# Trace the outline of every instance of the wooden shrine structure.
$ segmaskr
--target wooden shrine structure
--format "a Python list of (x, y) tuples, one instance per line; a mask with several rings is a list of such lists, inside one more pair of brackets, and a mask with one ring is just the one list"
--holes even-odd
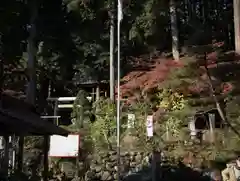
[[(6, 177), (8, 175), (9, 157), (9, 138), (12, 136), (44, 136), (44, 145), (43, 149), (44, 155), (44, 180), (47, 180), (48, 166), (48, 160), (49, 140), (49, 136), (54, 134), (57, 135), (67, 136), (69, 132), (64, 129), (59, 127), (48, 121), (40, 118), (40, 114), (35, 111), (35, 108), (27, 103), (19, 97), (10, 94), (2, 91), (0, 99), (0, 134), (4, 139), (4, 154), (2, 172)], [(23, 157), (23, 152), (20, 148), (16, 153), (17, 157), (16, 170), (22, 171)]]
[(89, 95), (91, 95), (93, 101), (100, 99), (98, 98), (101, 97), (108, 97), (110, 93), (109, 92), (110, 87), (109, 82), (108, 80), (99, 80), (99, 78), (95, 75), (96, 76), (81, 74), (82, 73), (77, 73), (74, 77), (72, 81), (70, 82), (73, 84), (81, 89), (82, 89), (89, 93)]

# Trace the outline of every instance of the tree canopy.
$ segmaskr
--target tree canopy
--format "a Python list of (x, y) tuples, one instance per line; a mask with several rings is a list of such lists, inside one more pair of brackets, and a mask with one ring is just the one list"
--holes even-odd
[[(12, 0), (4, 0), (0, 9), (0, 13), (2, 18), (0, 22), (0, 56), (2, 64), (1, 73), (1, 84), (3, 89), (12, 88), (18, 90), (24, 91), (28, 80), (27, 59), (27, 42), (29, 35), (29, 28), (32, 23), (36, 24), (36, 37), (34, 37), (34, 41), (37, 51), (36, 63), (37, 79), (37, 96), (39, 100), (43, 100), (47, 97), (49, 84), (51, 84), (52, 90), (52, 96), (57, 96), (76, 95), (78, 91), (78, 87), (73, 83), (79, 73), (83, 80), (93, 76), (97, 81), (109, 79), (109, 39), (110, 13), (114, 12), (112, 1), (80, 0), (42, 0), (38, 1)], [(168, 1), (160, 0), (162, 1), (151, 0), (137, 1), (134, 0), (130, 1), (123, 1), (123, 11), (124, 17), (121, 29), (121, 56), (122, 60), (121, 75), (123, 76), (128, 72), (138, 68), (149, 69), (155, 57), (162, 57), (172, 50), (172, 25), (176, 26), (178, 30), (177, 36), (180, 47), (178, 47), (182, 55), (201, 54), (210, 50), (214, 52), (213, 43), (223, 42), (222, 51), (228, 50), (232, 49), (234, 41), (233, 4), (232, 0), (216, 0), (212, 1), (200, 0), (183, 0), (175, 1), (174, 5), (176, 9), (176, 22), (171, 21), (173, 15), (170, 10), (172, 5)], [(164, 78), (159, 75), (165, 71), (160, 67), (155, 73), (149, 76), (158, 77), (151, 81), (146, 75), (144, 86), (158, 85)], [(36, 10), (36, 19), (33, 23), (31, 19), (34, 6)], [(166, 63), (166, 69), (170, 68)]]

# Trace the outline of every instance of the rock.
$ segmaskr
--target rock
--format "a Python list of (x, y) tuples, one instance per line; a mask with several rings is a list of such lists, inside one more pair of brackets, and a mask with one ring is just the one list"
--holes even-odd
[(115, 165), (109, 162), (107, 163), (106, 164), (106, 169), (108, 170), (112, 170), (114, 166)]
[[(115, 151), (111, 151), (107, 153), (102, 153), (94, 156), (93, 160), (91, 160), (91, 164), (89, 165), (89, 169), (85, 175), (85, 181), (101, 180), (102, 181), (112, 181), (117, 179), (117, 155)], [(122, 152), (120, 156), (120, 174), (121, 176), (125, 176), (133, 172), (135, 173), (142, 170), (144, 166), (150, 165), (149, 164), (150, 159), (151, 161), (151, 153), (143, 152)]]
[(125, 156), (125, 152), (120, 152), (120, 156), (123, 157)]
[(122, 164), (127, 165), (129, 166), (131, 162), (129, 159), (126, 159), (124, 163)]
[(90, 170), (95, 171), (96, 165), (95, 164), (91, 164), (90, 166)]
[(123, 165), (122, 168), (123, 166), (123, 171), (126, 172), (128, 172), (130, 169), (130, 163), (128, 164), (123, 164)]
[(107, 158), (110, 156), (110, 153), (108, 152), (104, 154), (104, 157)]
[(143, 159), (141, 154), (140, 153), (135, 156), (135, 161), (138, 163), (142, 162)]
[(117, 155), (112, 155), (109, 157), (109, 161), (112, 162), (116, 162), (117, 160)]
[(130, 156), (130, 161), (135, 161), (135, 156), (133, 155)]
[(137, 165), (135, 168), (135, 172), (138, 172), (142, 170), (142, 165)]
[(112, 155), (117, 155), (117, 152), (115, 151), (110, 151), (109, 153), (110, 157)]
[(108, 160), (109, 159), (103, 158), (102, 159), (102, 164), (105, 164)]
[(137, 152), (130, 152), (131, 157), (132, 156), (136, 156), (137, 154)]
[(97, 173), (101, 172), (102, 168), (100, 165), (96, 165), (95, 168), (95, 172)]
[(135, 168), (137, 165), (137, 163), (135, 162), (131, 162), (130, 165), (131, 168)]
[(80, 169), (78, 170), (84, 170), (84, 163), (83, 162), (79, 162), (78, 168)]
[(102, 172), (98, 172), (97, 174), (96, 172), (96, 179), (100, 180), (102, 175)]
[(86, 156), (86, 160), (92, 161), (93, 159), (94, 161), (94, 156), (89, 154)]
[(101, 151), (97, 154), (101, 156), (106, 155), (106, 152), (105, 151)]
[(126, 160), (125, 157), (121, 157), (123, 158), (120, 158), (120, 164), (124, 164)]
[(74, 177), (71, 181), (80, 181), (82, 180), (78, 177)]
[(113, 176), (114, 180), (117, 180), (118, 174), (116, 172)]
[(85, 175), (85, 180), (94, 179), (94, 178), (96, 174), (92, 171), (87, 171)]
[(124, 154), (127, 158), (128, 157), (130, 156), (129, 152), (125, 152)]
[(143, 160), (144, 163), (146, 164), (150, 164), (150, 160), (152, 160), (148, 157), (150, 156), (145, 156)]
[(113, 179), (113, 178), (110, 172), (108, 171), (104, 171), (101, 176), (101, 180), (105, 181), (109, 181)]

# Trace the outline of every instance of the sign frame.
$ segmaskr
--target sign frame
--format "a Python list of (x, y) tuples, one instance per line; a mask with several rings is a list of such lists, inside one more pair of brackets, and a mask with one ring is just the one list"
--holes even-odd
[[(78, 150), (77, 149), (78, 153), (78, 154), (74, 156), (59, 155), (54, 156), (56, 155), (50, 155), (50, 148), (51, 140), (51, 136), (55, 136), (53, 135), (52, 134), (49, 138), (49, 146), (48, 157), (51, 158), (78, 158), (80, 155), (80, 144), (81, 146), (80, 142), (81, 142), (80, 134), (74, 133), (76, 134), (72, 133), (74, 134), (70, 134), (67, 136), (75, 136), (73, 135), (78, 136), (78, 146), (77, 144)], [(62, 136), (60, 135), (54, 135), (57, 136)]]

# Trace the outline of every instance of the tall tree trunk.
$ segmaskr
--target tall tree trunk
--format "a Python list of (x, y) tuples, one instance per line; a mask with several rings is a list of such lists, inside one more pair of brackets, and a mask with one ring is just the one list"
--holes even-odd
[(0, 36), (0, 48), (1, 46), (0, 51), (0, 97), (1, 95), (4, 82), (4, 61), (2, 52), (3, 50), (2, 36)]
[(233, 0), (234, 16), (234, 22), (235, 38), (235, 50), (237, 54), (240, 54), (240, 1), (238, 0)]
[[(26, 92), (27, 102), (32, 105), (36, 104), (35, 103), (36, 89), (36, 72), (35, 68), (36, 60), (36, 44), (35, 40), (36, 36), (36, 24), (35, 24), (38, 12), (38, 8), (37, 1), (35, 0), (29, 0), (28, 2), (29, 6), (29, 10), (31, 15), (30, 20), (29, 30), (28, 47), (28, 63), (27, 67), (28, 71), (28, 83)], [(23, 166), (23, 162), (24, 136), (20, 136), (19, 139), (19, 150), (18, 163), (18, 167), (19, 171), (21, 171)]]
[(36, 1), (30, 1), (29, 3), (31, 14), (30, 24), (29, 29), (28, 50), (28, 68), (28, 76), (29, 80), (27, 88), (27, 102), (33, 105), (35, 104), (36, 94), (36, 72), (35, 68), (36, 60), (36, 41), (35, 43), (36, 37), (36, 26), (35, 22), (37, 17), (37, 6)]
[(171, 22), (172, 38), (172, 50), (173, 58), (177, 61), (178, 61), (180, 57), (179, 54), (179, 39), (178, 32), (177, 17), (176, 4), (175, 0), (170, 0), (170, 10)]
[(188, 0), (185, 0), (184, 3), (184, 8), (185, 20), (187, 23), (188, 25), (189, 21), (189, 9)]

